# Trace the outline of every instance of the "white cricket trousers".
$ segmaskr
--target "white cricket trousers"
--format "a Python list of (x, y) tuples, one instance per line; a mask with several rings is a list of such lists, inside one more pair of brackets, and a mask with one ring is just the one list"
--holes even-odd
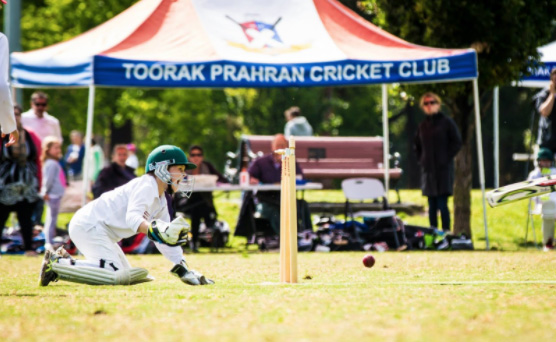
[(105, 230), (101, 227), (90, 224), (85, 224), (71, 220), (69, 227), (69, 234), (71, 239), (81, 253), (85, 256), (86, 260), (82, 261), (78, 260), (76, 265), (82, 266), (101, 267), (110, 270), (130, 269), (131, 265), (125, 256), (120, 246), (109, 238)]

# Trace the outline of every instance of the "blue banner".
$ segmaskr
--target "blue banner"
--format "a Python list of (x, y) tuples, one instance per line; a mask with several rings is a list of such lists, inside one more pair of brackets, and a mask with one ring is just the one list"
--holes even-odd
[(530, 75), (522, 78), (521, 81), (544, 81), (549, 82), (550, 80), (550, 71), (554, 68), (556, 67), (556, 62), (546, 62), (541, 65), (535, 68), (532, 68), (528, 70), (530, 74)]
[(94, 56), (94, 81), (96, 85), (112, 86), (157, 87), (165, 88), (172, 87), (223, 88), (229, 87), (238, 88), (332, 86), (392, 83), (427, 82), (477, 78), (476, 54), (471, 52), (465, 54), (447, 57), (404, 61), (371, 61), (347, 60), (318, 63), (290, 64), (267, 64), (226, 61), (191, 63), (155, 62), (150, 61), (124, 60), (101, 56)]

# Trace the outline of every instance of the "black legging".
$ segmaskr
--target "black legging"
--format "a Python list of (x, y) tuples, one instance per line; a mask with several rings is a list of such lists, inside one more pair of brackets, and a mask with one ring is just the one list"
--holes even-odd
[(450, 213), (448, 207), (448, 195), (442, 196), (428, 196), (429, 212), (429, 221), (431, 227), (438, 227), (438, 221), (437, 214), (438, 210), (440, 210), (442, 225), (442, 229), (445, 231), (450, 231)]
[(190, 215), (191, 220), (191, 224), (192, 242), (196, 245), (199, 240), (199, 231), (201, 220), (202, 218), (207, 227), (212, 227), (216, 220), (217, 215), (215, 209), (207, 204), (201, 193), (193, 193), (186, 203), (186, 208), (182, 209), (183, 210)]
[(11, 212), (16, 212), (20, 227), (20, 230), (23, 241), (25, 251), (29, 251), (34, 250), (32, 245), (33, 235), (33, 223), (31, 217), (36, 205), (35, 202), (30, 203), (24, 200), (9, 206), (0, 203), (0, 235)]
[(191, 223), (192, 241), (196, 246), (199, 240), (199, 231), (201, 220), (203, 218), (206, 227), (212, 227), (216, 220), (216, 213), (214, 209), (210, 207), (203, 203), (197, 206), (192, 210), (190, 215), (191, 219)]

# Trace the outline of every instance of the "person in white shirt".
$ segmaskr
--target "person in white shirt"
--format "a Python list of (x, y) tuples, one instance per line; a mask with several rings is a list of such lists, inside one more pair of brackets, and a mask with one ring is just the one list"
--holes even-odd
[(136, 155), (136, 148), (135, 144), (131, 143), (126, 145), (128, 146), (127, 147), (129, 154), (125, 164), (126, 165), (134, 169), (135, 171), (139, 167), (139, 163), (138, 159)]
[(6, 134), (10, 134), (10, 138), (6, 145), (7, 146), (12, 146), (17, 140), (18, 142), (19, 135), (14, 114), (12, 98), (8, 81), (9, 79), (8, 75), (9, 69), (9, 46), (7, 37), (2, 33), (0, 33), (0, 117), (1, 137), (3, 138)]
[(40, 91), (32, 93), (31, 100), (31, 109), (22, 114), (22, 121), (23, 127), (32, 129), (39, 137), (42, 141), (48, 136), (53, 136), (57, 138), (61, 141), (63, 141), (59, 120), (45, 111), (48, 105), (48, 95)]
[[(549, 251), (554, 249), (554, 234), (556, 211), (556, 192), (551, 193), (546, 195), (534, 197), (535, 206), (533, 213), (542, 215), (543, 248), (544, 251)], [(534, 170), (529, 173), (528, 180), (545, 177), (551, 175), (556, 175), (556, 169), (554, 166), (554, 155), (550, 149), (545, 147), (541, 147), (538, 152), (537, 157), (537, 165)]]
[(69, 234), (72, 241), (87, 260), (75, 260), (61, 247), (55, 252), (46, 251), (40, 273), (39, 286), (46, 286), (52, 281), (62, 280), (87, 284), (128, 285), (153, 280), (146, 269), (131, 267), (117, 242), (140, 232), (145, 234), (154, 242), (161, 253), (174, 264), (170, 272), (189, 285), (204, 285), (215, 284), (212, 280), (206, 278), (198, 272), (190, 269), (184, 259), (181, 245), (188, 243), (189, 226), (182, 216), (170, 221), (165, 192), (192, 192), (192, 183), (187, 178), (186, 170), (196, 168), (195, 164), (189, 162), (185, 154), (180, 148), (170, 145), (162, 145), (151, 152), (147, 159), (146, 174), (102, 195), (76, 212), (69, 224)]
[(284, 113), (287, 122), (284, 129), (284, 134), (287, 139), (291, 136), (313, 136), (313, 128), (305, 117), (301, 115), (301, 111), (299, 107), (295, 106), (287, 109)]

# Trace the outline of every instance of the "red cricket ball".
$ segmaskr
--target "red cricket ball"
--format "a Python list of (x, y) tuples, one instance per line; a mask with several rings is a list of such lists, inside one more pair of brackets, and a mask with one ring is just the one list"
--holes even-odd
[(375, 264), (375, 259), (372, 255), (368, 254), (364, 256), (363, 260), (362, 260), (365, 267), (370, 268)]

